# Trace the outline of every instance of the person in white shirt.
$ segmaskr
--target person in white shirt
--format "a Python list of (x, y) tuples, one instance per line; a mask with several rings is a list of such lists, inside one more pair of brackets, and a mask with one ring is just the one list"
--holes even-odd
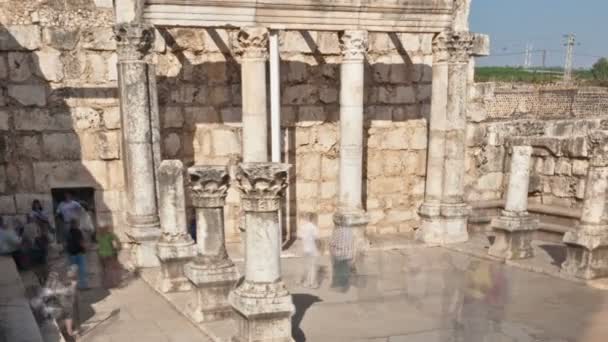
[(2, 217), (0, 217), (0, 255), (5, 256), (12, 256), (15, 262), (18, 269), (23, 269), (23, 265), (21, 263), (21, 252), (20, 252), (22, 240), (15, 230), (5, 225)]
[(299, 233), (302, 244), (302, 249), (306, 259), (307, 259), (307, 268), (302, 280), (302, 285), (311, 288), (319, 288), (319, 283), (317, 277), (319, 269), (318, 270), (317, 260), (319, 253), (317, 245), (318, 241), (318, 228), (315, 223), (316, 219), (316, 214), (307, 212), (301, 215), (301, 220), (302, 224), (299, 228)]
[(60, 217), (62, 224), (57, 226), (58, 230), (57, 235), (57, 240), (63, 243), (66, 239), (66, 235), (69, 228), (70, 222), (75, 221), (80, 223), (80, 219), (83, 212), (85, 211), (81, 204), (75, 200), (72, 193), (66, 192), (64, 195), (64, 200), (61, 202), (59, 204), (56, 211), (56, 215)]

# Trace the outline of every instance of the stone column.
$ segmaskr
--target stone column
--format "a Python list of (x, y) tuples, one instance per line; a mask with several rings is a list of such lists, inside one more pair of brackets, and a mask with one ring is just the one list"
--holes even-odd
[(121, 110), (124, 166), (127, 192), (127, 213), (128, 235), (134, 243), (132, 254), (132, 261), (136, 267), (151, 267), (158, 266), (158, 260), (155, 254), (154, 246), (160, 235), (160, 225), (157, 209), (156, 178), (154, 156), (154, 143), (153, 138), (158, 136), (154, 131), (154, 116), (153, 109), (157, 107), (153, 102), (156, 98), (156, 86), (149, 87), (155, 82), (152, 66), (145, 62), (144, 58), (150, 49), (154, 38), (154, 32), (152, 27), (144, 24), (133, 24), (125, 23), (114, 26), (117, 42), (119, 86), (120, 94), (120, 106)]
[(187, 229), (183, 174), (184, 170), (182, 162), (178, 160), (164, 160), (159, 167), (160, 213), (162, 233), (156, 246), (158, 259), (160, 259), (161, 269), (156, 289), (164, 293), (170, 292), (187, 291), (191, 290), (192, 286), (184, 274), (184, 265), (195, 255), (196, 251), (194, 242), (188, 233)]
[(562, 265), (562, 272), (571, 276), (586, 279), (593, 279), (608, 276), (608, 223), (606, 219), (606, 198), (608, 191), (608, 133), (602, 131), (592, 132), (589, 138), (592, 152), (592, 157), (588, 171), (583, 209), (581, 219), (577, 229), (567, 232), (564, 236), (563, 241), (567, 249), (566, 261)]
[(188, 305), (188, 315), (197, 322), (213, 321), (229, 317), (232, 313), (232, 309), (227, 300), (228, 295), (234, 284), (238, 279), (238, 271), (226, 251), (224, 229), (224, 211), (225, 201), (230, 183), (228, 167), (224, 166), (195, 166), (188, 169), (190, 180), (190, 195), (196, 211), (197, 233), (197, 255), (195, 259), (186, 265), (185, 272), (186, 276), (195, 285), (197, 294), (196, 299)]
[(364, 248), (367, 244), (365, 236), (365, 231), (368, 219), (362, 205), (363, 137), (364, 109), (364, 64), (368, 41), (368, 31), (352, 30), (354, 31), (344, 31), (340, 37), (342, 54), (340, 94), (340, 163), (338, 209), (334, 216), (335, 229), (352, 229), (357, 249)]
[(448, 80), (448, 95), (446, 120), (443, 183), (441, 211), (444, 227), (443, 243), (456, 243), (468, 240), (467, 224), (470, 207), (464, 202), (464, 176), (466, 171), (465, 158), (466, 134), (466, 109), (468, 89), (467, 85), (468, 75), (468, 64), (471, 54), (473, 42), (471, 33), (466, 32), (452, 32), (449, 36), (447, 43), (449, 53)]
[(535, 232), (538, 227), (538, 221), (530, 217), (527, 210), (532, 148), (531, 146), (512, 146), (512, 152), (509, 182), (507, 193), (506, 205), (499, 218), (495, 219), (492, 223), (493, 230), (496, 236), (493, 244), (489, 250), (489, 254), (498, 257), (508, 259), (520, 259), (533, 257), (534, 254), (531, 243)]
[(448, 97), (448, 52), (446, 42), (447, 37), (446, 33), (441, 33), (434, 39), (433, 44), (432, 86), (431, 109), (428, 127), (429, 133), (427, 156), (427, 165), (425, 191), (424, 201), (418, 212), (421, 218), (421, 228), (417, 231), (416, 239), (431, 244), (442, 244), (444, 235), (443, 224), (440, 214), (443, 189), (443, 180), (445, 149), (445, 140), (447, 101)]
[(281, 278), (280, 258), (281, 242), (279, 231), (279, 212), (281, 199), (287, 186), (289, 165), (274, 163), (244, 163), (239, 165), (236, 175), (236, 181), (241, 194), (241, 201), (245, 216), (246, 245), (245, 264), (245, 277), (229, 295), (229, 301), (237, 314), (236, 318), (238, 329), (237, 335), (233, 337), (233, 341), (242, 342), (262, 342), (266, 341), (281, 342), (291, 342), (291, 317), (294, 312), (294, 307), (291, 296)]
[(268, 59), (268, 30), (263, 27), (245, 27), (238, 33), (238, 42), (242, 51), (241, 69), (242, 85), (242, 102), (243, 158), (244, 162), (268, 162), (268, 127), (266, 73), (266, 63)]

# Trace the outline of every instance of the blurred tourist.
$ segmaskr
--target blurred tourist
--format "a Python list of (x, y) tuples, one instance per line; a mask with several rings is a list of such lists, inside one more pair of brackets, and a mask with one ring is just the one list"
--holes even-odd
[(118, 270), (119, 272), (117, 255), (120, 248), (120, 242), (116, 235), (111, 231), (109, 227), (105, 226), (100, 228), (97, 238), (98, 247), (97, 252), (99, 256), (102, 267), (103, 275), (103, 282), (105, 287), (108, 288), (115, 286), (118, 282)]
[(78, 221), (74, 220), (69, 223), (69, 227), (68, 236), (66, 244), (66, 251), (67, 251), (70, 264), (78, 266), (78, 285), (80, 289), (88, 289), (87, 269), (85, 240), (83, 234), (78, 225)]
[(22, 239), (20, 235), (14, 229), (9, 227), (5, 225), (3, 217), (0, 216), (0, 255), (5, 256), (11, 256), (14, 260), (18, 270), (23, 270), (24, 266), (22, 262), (22, 252), (21, 254)]
[(319, 287), (318, 273), (319, 269), (317, 260), (319, 255), (318, 248), (318, 228), (315, 222), (317, 216), (313, 213), (303, 213), (301, 217), (302, 223), (299, 230), (304, 255), (306, 260), (306, 270), (302, 280), (302, 284), (304, 287), (315, 288)]

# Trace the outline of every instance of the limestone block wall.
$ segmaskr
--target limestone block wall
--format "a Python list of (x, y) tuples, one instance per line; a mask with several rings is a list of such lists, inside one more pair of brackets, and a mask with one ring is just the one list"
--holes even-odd
[(593, 129), (608, 129), (608, 88), (577, 88), (560, 85), (540, 86), (483, 83), (474, 86), (468, 113), (467, 162), (468, 173), (467, 184), (468, 200), (475, 201), (501, 198), (508, 180), (509, 157), (505, 147), (505, 139), (511, 136), (521, 136), (544, 137), (555, 140), (565, 140), (557, 154), (545, 148), (535, 148), (533, 155), (533, 168), (531, 173), (530, 200), (540, 203), (572, 207), (581, 207), (584, 193), (585, 179), (588, 166), (588, 153), (584, 138)]
[(18, 216), (24, 223), (24, 215), (30, 211), (32, 199), (40, 199), (47, 211), (52, 210), (51, 189), (69, 187), (90, 187), (95, 189), (96, 214), (98, 223), (122, 226), (122, 192), (124, 188), (120, 146), (120, 121), (116, 85), (116, 57), (111, 22), (112, 15), (111, 4), (96, 1), (2, 1), (0, 5), (0, 216)]
[[(51, 188), (90, 187), (95, 188), (97, 224), (111, 224), (120, 236), (124, 230), (124, 178), (121, 158), (115, 44), (113, 39), (111, 0), (5, 0), (0, 3), (0, 164), (0, 215), (23, 217), (29, 210), (32, 198), (42, 199), (46, 209), (51, 210)], [(370, 51), (366, 67), (366, 98), (364, 200), (371, 217), (370, 232), (409, 232), (417, 226), (416, 210), (423, 197), (426, 151), (426, 119), (430, 111), (431, 73), (431, 35), (372, 33), (370, 37)], [(241, 98), (238, 48), (234, 42), (236, 30), (159, 28), (152, 58), (156, 64), (162, 131), (162, 158), (179, 158), (187, 165), (194, 163), (236, 163), (240, 160)], [(335, 210), (337, 190), (340, 56), (338, 32), (286, 31), (281, 33), (282, 85), (284, 160), (294, 165), (285, 212), (290, 229), (296, 229), (298, 211), (318, 212), (322, 234), (327, 235), (332, 227), (331, 216)], [(234, 192), (229, 195), (228, 238), (237, 238), (238, 196)]]

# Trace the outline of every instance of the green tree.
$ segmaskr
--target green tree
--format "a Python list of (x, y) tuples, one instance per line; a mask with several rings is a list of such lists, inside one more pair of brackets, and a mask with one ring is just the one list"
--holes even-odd
[(608, 81), (608, 58), (601, 58), (593, 65), (592, 69), (592, 73), (595, 79), (602, 82)]

